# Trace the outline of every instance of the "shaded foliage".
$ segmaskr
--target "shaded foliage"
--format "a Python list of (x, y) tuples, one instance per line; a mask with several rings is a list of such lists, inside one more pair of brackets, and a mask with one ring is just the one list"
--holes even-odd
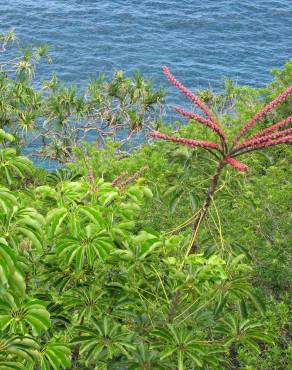
[[(121, 150), (120, 143), (108, 140), (102, 148), (81, 141), (84, 137), (74, 137), (75, 132), (86, 132), (83, 120), (93, 115), (90, 128), (117, 131), (122, 120), (128, 132), (148, 131), (161, 123), (152, 119), (151, 108), (160, 104), (161, 95), (139, 76), (127, 80), (119, 71), (111, 82), (93, 81), (84, 97), (73, 89), (60, 85), (56, 78), (44, 83), (44, 91), (33, 88), (31, 82), (38, 59), (46, 55), (46, 48), (37, 48), (30, 52), (26, 51), (20, 57), (1, 64), (0, 203), (0, 368), (7, 369), (198, 369), (254, 369), (287, 368), (291, 354), (289, 307), (291, 285), (289, 259), (291, 215), (291, 150), (284, 146), (253, 154), (245, 160), (251, 172), (238, 173), (230, 166), (224, 168), (218, 190), (198, 235), (199, 253), (189, 254), (190, 232), (188, 228), (199, 212), (216, 162), (207, 152), (166, 142), (141, 144), (139, 149), (131, 153)], [(239, 122), (247, 121), (291, 84), (291, 63), (288, 63), (267, 88), (258, 90), (237, 86), (229, 81), (220, 95), (206, 90), (198, 94), (214, 115), (220, 116), (222, 127), (233, 137), (238, 130)], [(43, 131), (47, 126), (58, 139), (58, 151), (52, 149), (52, 155), (62, 160), (76, 159), (60, 170), (51, 173), (34, 167), (20, 152), (20, 138), (44, 136), (46, 150), (51, 150), (56, 143), (55, 136), (49, 144)], [(181, 137), (198, 137), (202, 140), (212, 140), (208, 132), (191, 122), (185, 125), (177, 123), (171, 127)], [(268, 114), (259, 125), (261, 130), (291, 115), (291, 107), (288, 100)], [(14, 38), (13, 33), (0, 37), (5, 49)], [(79, 123), (72, 129), (70, 121), (74, 118)], [(165, 125), (162, 130), (171, 135), (171, 129)]]

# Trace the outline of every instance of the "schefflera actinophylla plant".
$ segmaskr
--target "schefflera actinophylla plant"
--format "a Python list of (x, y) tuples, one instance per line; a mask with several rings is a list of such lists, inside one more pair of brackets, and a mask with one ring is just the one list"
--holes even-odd
[(292, 122), (292, 115), (258, 132), (245, 140), (244, 138), (258, 121), (259, 121), (269, 112), (292, 94), (292, 86), (289, 87), (276, 98), (263, 108), (256, 115), (246, 122), (235, 137), (229, 140), (226, 134), (222, 128), (219, 121), (202, 100), (194, 94), (172, 75), (168, 68), (164, 66), (163, 71), (170, 82), (176, 87), (197, 107), (205, 114), (201, 115), (187, 111), (180, 107), (175, 107), (174, 110), (184, 117), (195, 121), (204, 125), (208, 129), (212, 130), (218, 138), (217, 142), (192, 139), (167, 135), (158, 131), (149, 132), (151, 137), (174, 142), (191, 147), (199, 147), (206, 150), (218, 160), (218, 164), (209, 186), (204, 203), (202, 208), (193, 221), (193, 235), (188, 252), (189, 253), (196, 250), (195, 240), (198, 228), (207, 213), (212, 201), (213, 196), (217, 187), (219, 178), (224, 166), (229, 165), (233, 167), (238, 171), (244, 172), (248, 170), (248, 166), (238, 161), (236, 158), (250, 152), (277, 145), (291, 143), (292, 141), (292, 128), (290, 125)]

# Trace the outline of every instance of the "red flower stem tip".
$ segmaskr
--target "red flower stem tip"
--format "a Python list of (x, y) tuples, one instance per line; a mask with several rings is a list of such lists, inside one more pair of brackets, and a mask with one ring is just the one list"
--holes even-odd
[(174, 110), (183, 116), (190, 119), (193, 119), (203, 124), (208, 127), (216, 133), (221, 138), (224, 143), (225, 141), (225, 134), (219, 126), (215, 124), (209, 119), (207, 119), (203, 117), (192, 112), (185, 111), (185, 110), (179, 107), (175, 107)]
[(137, 178), (146, 170), (148, 169), (148, 166), (143, 166), (145, 167), (142, 167), (136, 172), (131, 176), (126, 179), (122, 182), (117, 185), (118, 188), (120, 189), (131, 183)]
[(291, 122), (292, 124), (292, 116), (287, 117), (289, 118), (284, 119), (277, 123), (258, 132), (258, 133), (254, 135), (249, 139), (251, 139), (267, 135), (278, 130), (283, 127), (288, 126)]
[(222, 152), (222, 148), (216, 143), (208, 141), (203, 141), (190, 139), (177, 137), (171, 136), (161, 133), (158, 131), (153, 131), (148, 134), (152, 137), (164, 140), (169, 141), (180, 143), (192, 147), (200, 147), (208, 149), (216, 149)]
[(283, 144), (287, 144), (292, 143), (292, 135), (288, 135), (288, 136), (277, 138), (279, 139), (270, 139), (266, 141), (263, 143), (250, 145), (250, 146), (243, 148), (242, 152), (236, 153), (232, 154), (236, 156), (242, 154), (252, 151), (265, 148), (272, 146)]
[(219, 124), (213, 114), (209, 109), (205, 103), (194, 94), (180, 82), (174, 77), (168, 68), (169, 67), (163, 66), (163, 71), (166, 76), (171, 83), (176, 87), (189, 99), (206, 114), (206, 115), (215, 125), (219, 126)]
[(227, 157), (226, 160), (226, 162), (232, 166), (237, 170), (241, 172), (246, 172), (248, 170), (248, 166), (242, 163), (231, 157)]
[(279, 132), (268, 135), (256, 137), (252, 139), (244, 141), (242, 144), (238, 145), (233, 149), (236, 151), (249, 147), (257, 147), (258, 144), (261, 144), (270, 142), (271, 140), (275, 140), (281, 138), (283, 138), (287, 136), (292, 135), (292, 128), (290, 128)]
[(282, 93), (275, 99), (272, 101), (261, 110), (252, 118), (248, 121), (235, 137), (233, 142), (236, 143), (240, 138), (246, 134), (249, 129), (250, 129), (260, 120), (269, 112), (275, 107), (285, 100), (286, 98), (292, 94), (292, 86), (290, 86)]
[(124, 172), (117, 177), (112, 181), (112, 185), (115, 186), (123, 179), (128, 175), (128, 174), (127, 170), (126, 172)]

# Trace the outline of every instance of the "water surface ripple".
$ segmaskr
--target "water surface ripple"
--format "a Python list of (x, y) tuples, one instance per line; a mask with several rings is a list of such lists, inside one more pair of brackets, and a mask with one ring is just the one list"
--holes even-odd
[(261, 86), (270, 80), (269, 70), (281, 66), (291, 56), (292, 38), (292, 1), (288, 0), (163, 0), (110, 0), (0, 0), (0, 32), (15, 27), (24, 42), (30, 44), (39, 44), (46, 41), (50, 46), (54, 64), (48, 67), (42, 66), (39, 72), (39, 78), (46, 78), (53, 70), (65, 81), (81, 85), (92, 76), (96, 76), (100, 71), (110, 76), (115, 69), (123, 69), (131, 73), (137, 68), (144, 74), (154, 77), (159, 82), (164, 82), (160, 66), (166, 64), (190, 87), (203, 88), (212, 84), (215, 88), (219, 88), (224, 77), (230, 77), (243, 84)]

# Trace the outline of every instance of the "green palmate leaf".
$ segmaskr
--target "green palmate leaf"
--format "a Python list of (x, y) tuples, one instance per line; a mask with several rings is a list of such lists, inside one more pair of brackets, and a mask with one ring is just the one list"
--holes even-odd
[(13, 208), (13, 206), (17, 206), (18, 204), (17, 198), (8, 189), (4, 187), (0, 187), (0, 206), (1, 212), (7, 213), (9, 209)]
[(246, 303), (244, 299), (241, 299), (239, 303), (240, 315), (242, 320), (246, 319), (248, 316), (247, 304)]
[(24, 297), (26, 289), (26, 286), (25, 281), (23, 276), (20, 272), (16, 270), (11, 276), (9, 280), (9, 285), (13, 291), (21, 297)]
[(176, 349), (175, 347), (171, 347), (173, 348), (168, 348), (168, 349), (162, 352), (160, 356), (161, 360), (165, 360), (164, 359), (169, 357), (170, 356), (175, 353)]
[(5, 149), (0, 149), (0, 173), (9, 185), (11, 185), (14, 177), (18, 177), (23, 178), (26, 174), (30, 174), (32, 171), (32, 162), (25, 157), (21, 156), (17, 156), (16, 151), (10, 147)]
[(227, 296), (222, 294), (219, 297), (219, 299), (215, 307), (214, 312), (215, 315), (220, 315), (225, 306), (227, 302)]
[(102, 216), (101, 211), (98, 207), (88, 206), (79, 206), (78, 209), (79, 212), (87, 217), (89, 221), (98, 225), (101, 227), (105, 224), (104, 220)]
[(263, 301), (259, 295), (258, 294), (251, 291), (249, 291), (248, 294), (248, 296), (250, 299), (254, 304), (261, 314), (264, 315), (266, 311), (266, 307)]
[(112, 191), (102, 196), (101, 199), (102, 204), (105, 206), (109, 205), (113, 200), (117, 199), (119, 195), (118, 192), (114, 191)]
[(76, 237), (61, 237), (58, 243), (56, 251), (57, 255), (64, 260), (65, 263), (69, 265), (74, 262), (77, 270), (81, 270), (85, 263), (88, 263), (91, 267), (96, 262), (96, 258), (104, 260), (109, 254), (113, 247), (113, 243), (108, 233), (94, 224), (89, 224), (85, 226), (78, 225), (78, 232)]
[(2, 362), (6, 363), (9, 362), (8, 357), (13, 357), (19, 366), (25, 361), (29, 364), (34, 362), (38, 359), (37, 351), (39, 347), (37, 343), (32, 337), (12, 334), (8, 334), (4, 332), (0, 332), (0, 366)]
[(208, 363), (208, 357), (211, 349), (207, 343), (202, 341), (197, 337), (195, 333), (190, 331), (186, 328), (180, 327), (175, 327), (169, 324), (166, 329), (163, 328), (155, 329), (151, 332), (156, 339), (151, 346), (152, 348), (163, 349), (162, 358), (166, 358), (171, 357), (176, 359), (178, 369), (183, 370), (187, 368), (185, 364), (186, 361), (190, 361), (200, 367), (202, 367), (204, 363)]
[(7, 132), (2, 129), (0, 129), (0, 142), (3, 141), (8, 141), (13, 142), (15, 139), (15, 137), (11, 134)]
[(147, 187), (143, 186), (142, 188), (141, 186), (141, 189), (143, 193), (146, 197), (150, 199), (153, 198), (153, 194), (151, 190), (152, 189), (150, 189)]
[(44, 345), (39, 352), (40, 358), (40, 366), (41, 370), (48, 370), (52, 369), (56, 370), (65, 369), (69, 368), (71, 364), (70, 356), (71, 352), (69, 347), (62, 343), (55, 342), (51, 342)]
[(27, 367), (23, 364), (21, 362), (15, 361), (6, 361), (4, 358), (3, 361), (0, 357), (0, 368), (3, 370), (27, 370)]
[(166, 197), (170, 195), (173, 195), (173, 193), (176, 193), (179, 188), (179, 185), (176, 185), (169, 187), (164, 194), (165, 197), (166, 195)]
[(120, 325), (106, 317), (99, 321), (92, 317), (91, 325), (92, 323), (92, 329), (85, 326), (78, 327), (77, 329), (81, 334), (72, 340), (72, 344), (81, 344), (81, 353), (86, 353), (89, 360), (94, 361), (100, 359), (111, 359), (114, 357), (122, 354), (130, 357), (128, 349), (133, 349), (136, 347), (130, 343), (130, 337), (128, 333), (124, 331)]
[(170, 204), (170, 212), (173, 213), (174, 213), (181, 199), (182, 194), (180, 193), (181, 194), (177, 194), (171, 199)]
[(215, 329), (220, 334), (224, 335), (226, 345), (229, 346), (233, 343), (237, 345), (246, 345), (258, 352), (259, 350), (259, 342), (273, 343), (273, 337), (270, 333), (266, 333), (263, 329), (263, 324), (254, 320), (248, 319), (241, 320), (239, 316), (228, 314), (225, 318), (221, 320), (222, 323), (218, 325)]
[(60, 208), (55, 208), (49, 211), (46, 218), (46, 222), (48, 229), (49, 235), (53, 237), (57, 234), (60, 229), (61, 226), (65, 219), (68, 215), (68, 210), (64, 207)]
[(18, 227), (17, 230), (19, 232), (24, 236), (25, 236), (33, 243), (31, 244), (39, 250), (37, 251), (42, 251), (43, 248), (41, 238), (35, 231), (36, 230), (31, 230), (30, 228), (26, 227)]
[(23, 240), (23, 237), (26, 237), (31, 242), (33, 246), (42, 251), (42, 237), (43, 232), (44, 220), (43, 216), (36, 211), (35, 209), (31, 208), (22, 208), (17, 206), (13, 206), (8, 208), (6, 213), (0, 214), (0, 230), (4, 235), (6, 239), (14, 248), (18, 248), (19, 243)]
[(115, 236), (121, 236), (125, 239), (127, 238), (129, 231), (134, 229), (135, 225), (135, 222), (133, 221), (129, 221), (125, 222), (122, 222), (118, 223), (111, 228), (111, 233), (115, 239)]
[(63, 300), (64, 307), (71, 313), (77, 315), (79, 322), (86, 320), (86, 322), (89, 322), (92, 316), (97, 316), (102, 313), (102, 308), (105, 302), (104, 296), (106, 292), (97, 287), (91, 286), (89, 287), (84, 287), (70, 290), (67, 294), (64, 295)]
[(37, 195), (48, 197), (55, 198), (57, 197), (57, 193), (55, 189), (50, 186), (46, 185), (45, 185), (37, 187), (35, 190), (34, 190)]
[(17, 264), (17, 260), (15, 252), (10, 248), (4, 240), (2, 243), (0, 241), (0, 286), (10, 286), (15, 292), (21, 296), (24, 296), (25, 292), (25, 284), (24, 279), (20, 272), (19, 272)]
[(130, 370), (148, 370), (155, 369), (160, 370), (171, 369), (172, 367), (167, 361), (163, 361), (158, 351), (150, 351), (148, 346), (144, 343), (140, 343), (134, 350), (130, 350), (131, 358), (126, 360), (121, 363), (122, 366), (126, 366)]
[[(86, 184), (79, 181), (70, 181), (61, 179), (60, 182), (55, 185), (55, 187), (49, 186), (42, 186), (36, 189), (39, 194), (54, 199), (59, 209), (63, 207), (67, 208), (70, 206), (76, 205), (78, 203), (86, 196), (87, 192)], [(51, 179), (52, 175), (49, 180), (53, 182)]]
[(14, 251), (9, 247), (5, 241), (4, 239), (3, 241), (0, 245), (0, 276), (2, 285), (7, 284), (9, 278), (13, 275), (16, 270), (16, 257)]
[(27, 298), (23, 298), (13, 297), (10, 293), (5, 293), (0, 300), (0, 321), (2, 330), (7, 329), (12, 333), (18, 333), (27, 334), (31, 329), (32, 335), (37, 335), (46, 330), (51, 326), (49, 313), (44, 306), (42, 301), (35, 299)]

